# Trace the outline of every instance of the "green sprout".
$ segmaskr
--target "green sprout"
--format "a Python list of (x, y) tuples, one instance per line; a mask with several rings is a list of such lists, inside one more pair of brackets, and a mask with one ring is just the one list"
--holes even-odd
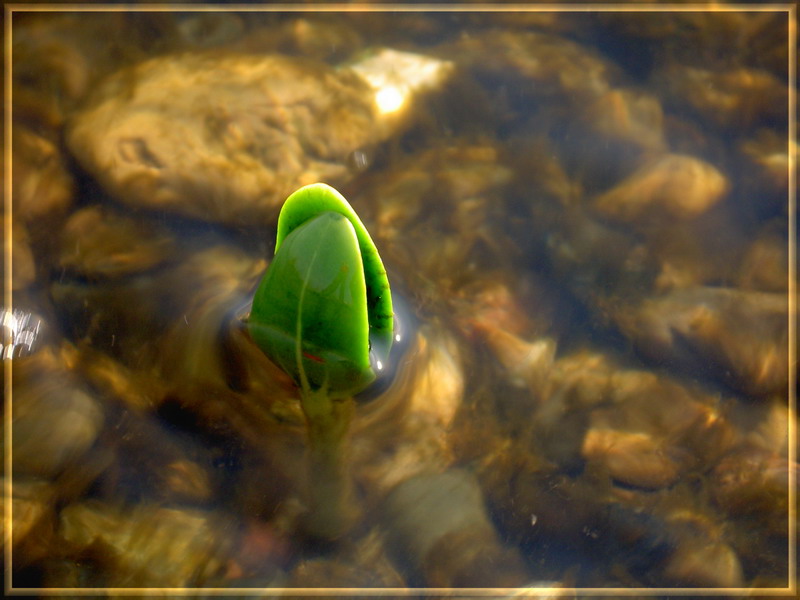
[(365, 227), (345, 198), (329, 185), (318, 183), (300, 188), (286, 199), (278, 220), (275, 256), (256, 291), (247, 325), (251, 338), (271, 360), (291, 376), (300, 388), (301, 404), (308, 425), (309, 459), (310, 511), (306, 528), (313, 535), (330, 538), (338, 537), (347, 530), (355, 517), (351, 486), (346, 474), (345, 439), (354, 407), (353, 396), (369, 385), (387, 362), (393, 334), (393, 315), (390, 288), (380, 256)]

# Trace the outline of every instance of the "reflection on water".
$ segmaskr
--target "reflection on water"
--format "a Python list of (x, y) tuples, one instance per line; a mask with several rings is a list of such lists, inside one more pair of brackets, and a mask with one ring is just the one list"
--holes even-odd
[[(17, 587), (452, 587), (530, 588), (612, 587), (787, 587), (790, 489), (795, 470), (790, 447), (788, 295), (787, 14), (774, 12), (608, 13), (89, 13), (15, 11), (11, 17), (13, 62), (12, 307), (3, 313), (3, 352), (13, 374), (13, 585)], [(304, 420), (292, 382), (253, 345), (240, 325), (241, 312), (273, 253), (276, 213), (291, 190), (318, 179), (340, 188), (369, 228), (414, 324), (391, 384), (357, 407), (347, 453), (357, 523), (340, 540), (311, 540), (301, 527), (310, 496)]]

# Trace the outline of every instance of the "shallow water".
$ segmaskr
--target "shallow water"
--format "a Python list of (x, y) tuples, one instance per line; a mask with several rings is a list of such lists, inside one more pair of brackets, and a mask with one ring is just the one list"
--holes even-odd
[[(385, 13), (15, 12), (12, 16), (12, 264), (13, 312), (4, 312), (4, 358), (11, 363), (13, 458), (11, 584), (16, 588), (390, 588), (413, 594), (413, 588), (784, 588), (789, 585), (789, 549), (797, 524), (788, 511), (796, 465), (789, 346), (789, 202), (787, 16), (785, 12), (632, 13), (507, 12)], [(357, 210), (381, 253), (398, 300), (409, 310), (394, 380), (359, 398), (348, 434), (346, 479), (352, 483), (353, 524), (336, 540), (320, 540), (304, 526), (318, 482), (308, 454), (305, 423), (294, 384), (250, 342), (239, 321), (273, 253), (276, 216), (288, 192), (318, 179), (336, 186)]]

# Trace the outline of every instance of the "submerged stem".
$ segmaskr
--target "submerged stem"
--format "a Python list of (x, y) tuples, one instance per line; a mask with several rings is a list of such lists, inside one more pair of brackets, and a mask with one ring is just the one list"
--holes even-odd
[(333, 401), (323, 389), (303, 391), (301, 403), (307, 421), (308, 433), (308, 466), (310, 510), (305, 523), (306, 532), (313, 536), (328, 539), (336, 539), (345, 534), (355, 522), (359, 512), (355, 500), (352, 481), (348, 470), (347, 449), (347, 435), (355, 406), (353, 398)]

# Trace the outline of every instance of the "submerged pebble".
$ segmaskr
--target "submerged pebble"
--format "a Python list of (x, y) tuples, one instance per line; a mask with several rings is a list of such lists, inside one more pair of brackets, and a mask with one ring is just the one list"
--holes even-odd
[(614, 318), (619, 327), (648, 356), (656, 360), (676, 363), (697, 372), (713, 368), (731, 385), (745, 393), (760, 396), (784, 392), (788, 383), (788, 332), (786, 328), (789, 306), (786, 295), (715, 287), (695, 287), (648, 299), (637, 306), (628, 306), (616, 312)]
[(593, 99), (608, 91), (611, 83), (618, 75), (617, 67), (589, 48), (580, 45), (564, 37), (546, 33), (495, 30), (482, 35), (465, 36), (446, 51), (462, 64), (475, 71), (479, 77), (497, 76), (503, 73), (512, 75), (525, 86), (524, 92), (537, 99), (566, 99), (570, 104)]
[(95, 206), (82, 209), (72, 214), (62, 229), (60, 267), (89, 278), (102, 277), (118, 277), (146, 271), (164, 262), (175, 250), (173, 242), (168, 233), (152, 223), (128, 218), (103, 207)]
[(660, 158), (636, 171), (618, 185), (595, 199), (593, 206), (599, 212), (616, 220), (638, 223), (654, 218), (692, 219), (707, 211), (723, 197), (729, 185), (725, 176), (711, 165), (692, 157), (672, 154)]
[[(65, 507), (61, 512), (59, 533), (63, 540), (74, 548), (88, 552), (90, 556), (95, 548), (95, 556), (84, 564), (92, 586), (115, 587), (156, 587), (173, 588), (202, 586), (218, 578), (224, 569), (225, 547), (221, 533), (211, 516), (200, 511), (144, 505), (131, 508), (109, 505), (90, 500)], [(96, 574), (101, 565), (102, 574)]]
[(341, 184), (347, 178), (346, 157), (361, 146), (382, 138), (368, 86), (351, 72), (338, 72), (324, 65), (280, 56), (185, 54), (150, 59), (113, 76), (96, 89), (93, 104), (75, 117), (68, 132), (69, 149), (112, 195), (130, 206), (166, 211), (215, 222), (252, 224), (272, 222), (283, 199), (300, 185), (320, 180)]
[(395, 545), (395, 551), (426, 587), (473, 587), (477, 586), (516, 587), (525, 584), (526, 571), (518, 554), (500, 543), (484, 511), (481, 493), (474, 476), (463, 470), (453, 470), (442, 474), (424, 474), (407, 480), (395, 488), (387, 498), (384, 507), (389, 535)]
[[(52, 498), (54, 493), (51, 483), (33, 478), (14, 477), (12, 496), (3, 495), (3, 508), (6, 508), (5, 503), (10, 501), (12, 518), (9, 533), (6, 528), (10, 527), (7, 520), (3, 520), (4, 545), (10, 541), (16, 565), (27, 566), (47, 557), (53, 553), (53, 524), (54, 516)], [(8, 483), (4, 477), (3, 484)]]
[[(388, 89), (387, 84), (374, 82), (366, 63), (336, 70), (322, 63), (276, 55), (188, 53), (151, 59), (116, 74), (96, 89), (91, 105), (76, 115), (67, 134), (70, 149), (86, 169), (117, 199), (133, 207), (171, 212), (195, 218), (231, 224), (264, 224), (273, 222), (284, 197), (302, 185), (322, 180), (340, 185), (348, 180), (347, 158), (362, 147), (384, 140), (398, 124), (390, 117), (393, 111), (381, 103), (381, 93)], [(421, 84), (407, 75), (391, 85), (402, 103)], [(399, 69), (400, 52), (378, 67), (384, 72)], [(441, 64), (430, 60), (428, 69), (441, 70)], [(430, 73), (421, 80), (429, 85)]]
[(67, 366), (61, 362), (61, 356), (51, 348), (46, 348), (31, 357), (14, 362), (15, 388), (12, 416), (13, 438), (13, 467), (15, 473), (50, 478), (59, 475), (68, 467), (75, 467), (79, 459), (92, 447), (103, 425), (104, 413), (100, 404), (75, 378)]
[(61, 217), (67, 212), (74, 199), (74, 179), (67, 169), (65, 159), (53, 141), (25, 128), (20, 123), (14, 127), (12, 146), (14, 157), (12, 187), (14, 202), (14, 214), (31, 227), (43, 222), (47, 224), (52, 223), (54, 217)]

